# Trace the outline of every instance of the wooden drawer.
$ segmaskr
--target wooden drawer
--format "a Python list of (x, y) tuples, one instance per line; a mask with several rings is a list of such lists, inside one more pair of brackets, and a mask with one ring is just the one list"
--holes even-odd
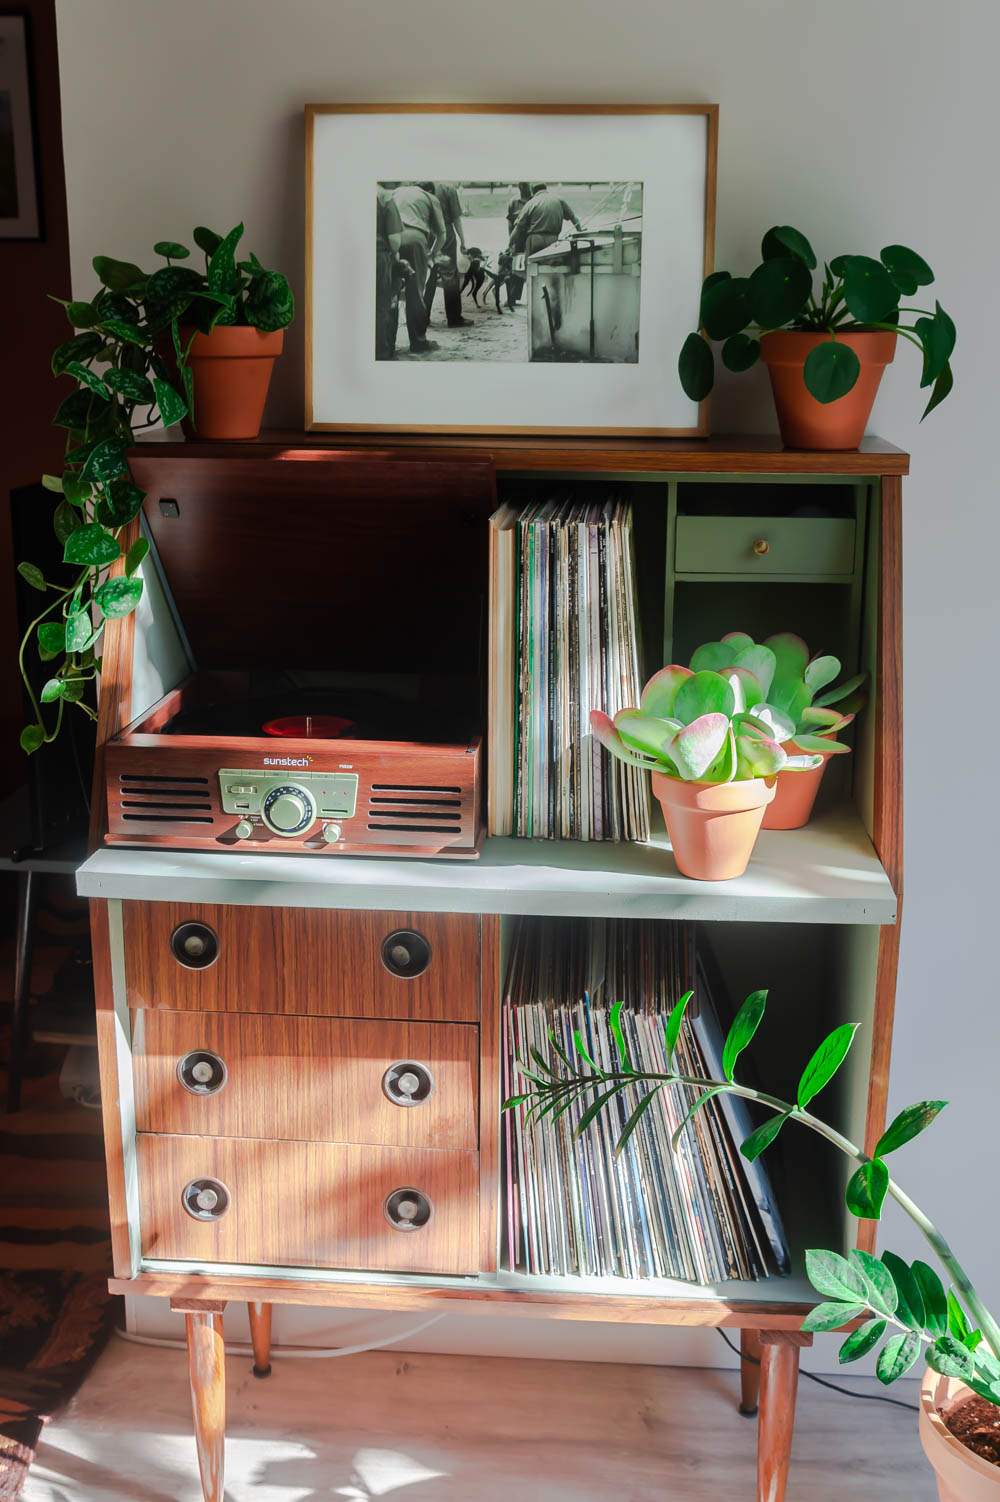
[[(758, 575), (850, 576), (854, 571), (856, 521), (852, 518), (778, 517), (759, 516), (679, 515), (676, 520), (675, 565), (676, 573)], [(763, 542), (767, 550), (754, 550)]]
[[(461, 1274), (478, 1272), (478, 1153), (150, 1135), (137, 1138), (142, 1253), (146, 1257), (169, 1260), (230, 1263), (263, 1267), (279, 1266)], [(399, 1230), (387, 1219), (386, 1202), (402, 1188), (426, 1196), (432, 1208), (428, 1222), (416, 1228)], [(229, 1204), (219, 1219), (195, 1219), (183, 1206), (186, 1187), (207, 1179), (221, 1186), (220, 1204)]]
[[(153, 1008), (136, 1013), (133, 1030), (133, 1064), (138, 1129), (151, 1132), (454, 1149), (477, 1148), (478, 1030), (475, 1026), (171, 1011)], [(414, 1062), (417, 1071), (391, 1071), (400, 1062)], [(222, 1064), (198, 1058), (206, 1050)], [(192, 1073), (200, 1063), (203, 1081)]]
[[(125, 967), (129, 1006), (136, 1008), (164, 1007), (170, 1009), (477, 1022), (479, 1015), (480, 973), (480, 921), (477, 915), (426, 914), (130, 902), (123, 903)], [(393, 974), (382, 957), (383, 947), (390, 935), (413, 931), (424, 938), (429, 951), (426, 968), (410, 975)], [(193, 968), (175, 958), (170, 940), (183, 923), (206, 924), (214, 936), (218, 953), (204, 968)]]

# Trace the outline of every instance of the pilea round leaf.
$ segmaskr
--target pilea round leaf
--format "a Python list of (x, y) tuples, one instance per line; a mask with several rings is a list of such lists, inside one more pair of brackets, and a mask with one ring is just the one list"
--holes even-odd
[(817, 267), (817, 259), (809, 241), (802, 233), (790, 226), (776, 226), (765, 233), (761, 243), (762, 260), (781, 258), (790, 254), (800, 259), (811, 271)]
[(727, 339), (722, 350), (722, 359), (725, 366), (733, 372), (740, 373), (752, 367), (758, 361), (760, 354), (760, 344), (758, 340), (746, 334), (737, 332)]
[(794, 320), (803, 309), (811, 293), (812, 277), (808, 266), (794, 255), (765, 260), (753, 273), (749, 280), (747, 295), (752, 318), (764, 329), (777, 328)]
[(64, 551), (64, 561), (68, 563), (94, 565), (100, 566), (114, 561), (120, 556), (121, 550), (118, 541), (100, 524), (94, 523), (82, 526), (67, 539)]
[(915, 252), (907, 247), (899, 245), (890, 245), (881, 250), (880, 259), (891, 275), (903, 276), (917, 286), (928, 285), (934, 281), (934, 274), (925, 260)]
[(749, 281), (745, 278), (730, 278), (717, 283), (704, 292), (701, 301), (701, 321), (706, 333), (714, 340), (725, 339), (745, 328), (752, 320), (748, 296)]
[(714, 357), (711, 347), (699, 333), (690, 333), (682, 346), (678, 361), (678, 373), (682, 388), (691, 401), (700, 402), (709, 395), (714, 384)]
[(840, 399), (854, 387), (860, 373), (860, 362), (854, 350), (842, 342), (831, 338), (815, 346), (806, 357), (803, 368), (803, 379), (809, 394), (817, 401), (825, 405)]
[(933, 385), (949, 361), (956, 343), (956, 329), (953, 321), (937, 301), (934, 318), (920, 317), (913, 327), (923, 346), (924, 352), (924, 364), (921, 382), (921, 389)]
[(176, 241), (157, 241), (153, 248), (155, 254), (174, 260), (187, 259), (191, 253), (187, 247)]
[(950, 363), (944, 366), (934, 386), (930, 399), (921, 416), (921, 421), (942, 402), (950, 394), (954, 383)]
[(850, 312), (857, 321), (864, 324), (883, 321), (898, 308), (900, 292), (889, 273), (881, 262), (865, 256), (849, 256), (843, 274), (844, 299)]
[(95, 601), (106, 617), (112, 619), (124, 617), (134, 610), (141, 596), (143, 585), (140, 579), (124, 577), (117, 577), (107, 581), (96, 590), (94, 596)]

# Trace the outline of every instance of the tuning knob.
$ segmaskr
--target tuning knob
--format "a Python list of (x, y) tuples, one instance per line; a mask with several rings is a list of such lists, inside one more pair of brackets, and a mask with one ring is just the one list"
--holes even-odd
[(316, 807), (313, 797), (305, 788), (295, 785), (284, 785), (272, 789), (265, 798), (261, 810), (264, 821), (273, 832), (289, 838), (302, 833), (315, 821)]
[(238, 821), (234, 831), (237, 839), (242, 840), (248, 839), (252, 836), (254, 827), (251, 821), (245, 819)]

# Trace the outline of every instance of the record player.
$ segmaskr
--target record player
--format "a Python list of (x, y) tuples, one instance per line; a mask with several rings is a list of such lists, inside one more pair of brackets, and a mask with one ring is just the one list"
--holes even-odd
[(181, 469), (144, 453), (132, 466), (147, 493), (143, 524), (152, 546), (136, 630), (148, 671), (145, 684), (131, 683), (132, 721), (103, 745), (108, 845), (316, 856), (372, 855), (476, 858), (482, 844), (484, 635), (489, 515), (496, 496), (491, 468), (437, 456), (410, 458), (330, 453), (300, 466), (188, 459)]

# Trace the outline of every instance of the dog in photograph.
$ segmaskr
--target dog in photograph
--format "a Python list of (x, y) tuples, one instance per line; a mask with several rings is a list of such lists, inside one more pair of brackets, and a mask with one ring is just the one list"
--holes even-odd
[(497, 312), (501, 314), (500, 291), (502, 286), (507, 291), (507, 307), (511, 306), (510, 286), (513, 258), (509, 251), (499, 252), (496, 271), (489, 265), (488, 259), (479, 247), (468, 247), (466, 253), (469, 259), (469, 266), (460, 288), (462, 294), (469, 288), (474, 303), (479, 307), (478, 294), (484, 287), (484, 307), (491, 292), (494, 298)]

